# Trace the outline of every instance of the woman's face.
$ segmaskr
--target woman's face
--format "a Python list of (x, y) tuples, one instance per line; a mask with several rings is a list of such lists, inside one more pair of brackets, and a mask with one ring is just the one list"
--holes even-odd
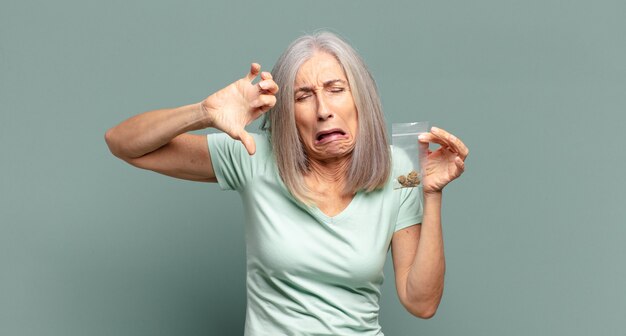
[(303, 64), (298, 71), (295, 82), (295, 116), (296, 126), (307, 154), (311, 159), (324, 160), (339, 158), (351, 153), (355, 144), (358, 126), (358, 115), (346, 76), (341, 66), (333, 55), (322, 52), (318, 52)]

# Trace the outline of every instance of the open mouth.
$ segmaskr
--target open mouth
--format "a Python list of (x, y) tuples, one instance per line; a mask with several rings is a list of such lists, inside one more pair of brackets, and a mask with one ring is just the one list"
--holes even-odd
[(334, 128), (336, 129), (332, 129), (319, 132), (316, 135), (316, 144), (322, 144), (334, 140), (347, 138), (346, 132), (338, 128)]

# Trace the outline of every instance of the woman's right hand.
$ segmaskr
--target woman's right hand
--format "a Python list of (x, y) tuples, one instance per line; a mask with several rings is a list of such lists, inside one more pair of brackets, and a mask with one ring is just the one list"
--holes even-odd
[(245, 129), (245, 127), (275, 105), (276, 101), (275, 95), (278, 91), (278, 85), (274, 82), (270, 73), (266, 72), (261, 72), (261, 80), (256, 84), (252, 84), (252, 82), (260, 72), (261, 66), (256, 63), (252, 63), (249, 73), (244, 77), (208, 97), (201, 102), (202, 111), (207, 114), (211, 126), (226, 133), (234, 139), (240, 140), (250, 155), (254, 154), (256, 150), (256, 146), (252, 137)]

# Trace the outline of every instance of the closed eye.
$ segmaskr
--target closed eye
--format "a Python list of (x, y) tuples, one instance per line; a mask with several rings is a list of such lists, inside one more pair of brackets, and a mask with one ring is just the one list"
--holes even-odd
[(306, 94), (296, 97), (296, 102), (298, 102), (303, 101), (311, 96), (311, 94)]
[(338, 93), (346, 91), (345, 90), (345, 88), (341, 87), (334, 87), (330, 89), (330, 92), (334, 93)]

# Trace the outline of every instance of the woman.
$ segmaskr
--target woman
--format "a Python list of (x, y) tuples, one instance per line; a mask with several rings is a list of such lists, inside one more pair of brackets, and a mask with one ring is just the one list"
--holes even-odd
[[(219, 183), (221, 188), (240, 191), (246, 212), (247, 294), (246, 335), (314, 334), (319, 335), (382, 335), (378, 319), (379, 299), (386, 253), (391, 245), (398, 296), (406, 309), (415, 316), (429, 318), (434, 315), (442, 296), (445, 264), (440, 216), (442, 188), (462, 173), (468, 150), (462, 142), (442, 129), (434, 128), (419, 139), (424, 147), (430, 142), (442, 145), (436, 151), (428, 153), (422, 185), (423, 203), (417, 188), (393, 189), (391, 170), (403, 159), (391, 154), (376, 86), (364, 63), (348, 44), (334, 35), (326, 32), (299, 38), (290, 45), (277, 62), (271, 74), (260, 70), (260, 65), (253, 63), (247, 75), (196, 104), (144, 113), (126, 120), (106, 133), (106, 141), (113, 154), (135, 166), (182, 179)], [(263, 134), (250, 135), (243, 128), (266, 112)], [(223, 132), (205, 137), (186, 133), (211, 126)], [(252, 84), (260, 73), (261, 81)]]

